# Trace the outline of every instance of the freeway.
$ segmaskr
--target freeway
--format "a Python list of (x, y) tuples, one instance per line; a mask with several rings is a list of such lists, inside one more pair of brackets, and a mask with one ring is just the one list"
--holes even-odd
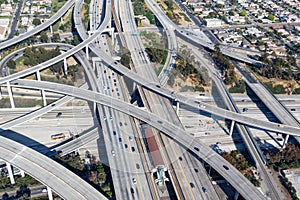
[(65, 58), (69, 57), (76, 53), (85, 47), (87, 47), (89, 43), (93, 42), (98, 36), (98, 34), (103, 32), (107, 25), (110, 21), (111, 17), (110, 0), (109, 0), (104, 4), (106, 5), (105, 12), (105, 17), (101, 24), (92, 35), (85, 40), (84, 41), (68, 51), (58, 56), (38, 65), (19, 72), (6, 77), (0, 78), (0, 84), (4, 83), (8, 81), (17, 79), (32, 74), (36, 72), (47, 68), (59, 62)]
[[(248, 126), (254, 127), (273, 132), (283, 133), (298, 136), (296, 135), (300, 135), (300, 128), (276, 123), (261, 121), (254, 118), (247, 117), (243, 115), (219, 108), (202, 102), (198, 100), (193, 98), (189, 98), (168, 90), (153, 82), (141, 77), (124, 66), (117, 62), (112, 59), (109, 55), (105, 54), (102, 50), (98, 49), (99, 50), (93, 52), (99, 57), (103, 59), (101, 60), (108, 66), (113, 69), (120, 74), (129, 78), (137, 83), (143, 87), (151, 91), (166, 97), (199, 109), (209, 113), (235, 121)], [(22, 71), (4, 78), (0, 78), (0, 84), (25, 76)], [(32, 74), (30, 68), (25, 74)], [(42, 63), (40, 67), (43, 65)], [(36, 70), (35, 68), (32, 70)]]
[(30, 31), (13, 38), (0, 43), (0, 50), (2, 50), (6, 48), (14, 45), (36, 34), (40, 32), (48, 27), (54, 23), (66, 13), (71, 7), (74, 4), (75, 0), (68, 0), (62, 8), (57, 12), (47, 21), (36, 27)]
[[(153, 82), (141, 77), (137, 74), (126, 68), (126, 67), (115, 61), (109, 56), (99, 49), (99, 50), (93, 52), (99, 57), (102, 58), (103, 62), (112, 68), (120, 74), (125, 76), (133, 80), (137, 83), (146, 88), (163, 96), (180, 102), (221, 117), (236, 121), (245, 125), (254, 127), (275, 132), (289, 134), (297, 136), (300, 132), (300, 128), (274, 123), (261, 121), (253, 118), (248, 117), (206, 104), (197, 100), (188, 98), (170, 91)], [(0, 78), (0, 84), (6, 83), (7, 81), (11, 81), (31, 74), (38, 70), (44, 69), (52, 65), (65, 57), (72, 55), (77, 52), (97, 37), (96, 33), (90, 37), (83, 42), (78, 45), (70, 50), (62, 54), (57, 57), (36, 66), (11, 75), (6, 77)]]
[[(273, 179), (272, 175), (268, 173), (264, 164), (265, 162), (263, 155), (252, 136), (252, 134), (249, 129), (245, 126), (237, 123), (236, 127), (239, 132), (242, 139), (254, 161), (256, 166), (257, 167), (261, 177), (263, 177), (263, 183), (267, 186), (265, 193), (269, 195), (273, 199), (282, 199), (281, 193), (278, 191), (276, 183)], [(210, 72), (212, 79), (213, 83), (215, 83), (217, 90), (218, 90), (223, 101), (229, 110), (240, 113), (236, 105), (225, 85), (222, 79), (218, 78), (216, 69), (210, 66), (208, 61), (204, 58), (202, 59), (199, 55), (199, 53), (192, 48), (192, 52), (198, 59)], [(233, 122), (230, 126), (234, 126)], [(232, 127), (229, 128), (232, 129)]]
[[(146, 179), (149, 169), (144, 170), (141, 158), (143, 155), (137, 153), (136, 142), (133, 138), (136, 138), (131, 133), (135, 132), (130, 119), (122, 113), (105, 106), (97, 105), (97, 110), (99, 114), (102, 127), (106, 150), (114, 183), (114, 189), (117, 198), (136, 199), (153, 199), (153, 195), (149, 190), (150, 184)], [(94, 73), (91, 73), (92, 70), (88, 71), (89, 80), (92, 82), (92, 88), (102, 93), (122, 99), (126, 96), (123, 88), (121, 92), (122, 85), (119, 83), (118, 75), (105, 67), (96, 62), (95, 66), (98, 79), (97, 81)], [(79, 35), (83, 38), (88, 38), (83, 28), (81, 18), (78, 14), (81, 9), (82, 4), (76, 4), (74, 11), (74, 19)], [(107, 39), (103, 34), (98, 41), (98, 45), (109, 54), (110, 51)], [(93, 15), (97, 15), (97, 10), (92, 11)], [(95, 44), (91, 44), (91, 49), (95, 48)]]
[[(218, 199), (213, 187), (209, 187), (211, 183), (202, 165), (195, 161), (193, 157), (188, 154), (186, 154), (184, 149), (162, 134), (158, 134), (157, 131), (149, 128), (147, 129), (149, 134), (154, 133), (155, 141), (160, 148), (159, 150), (162, 158), (156, 163), (163, 163), (168, 168), (170, 177), (178, 199), (186, 198), (187, 199), (195, 199), (199, 198), (204, 199)], [(145, 52), (144, 46), (139, 36), (134, 34), (137, 30), (136, 24), (134, 20), (133, 11), (129, 0), (125, 4), (120, 1), (121, 20), (123, 29), (127, 44), (127, 48), (131, 51), (131, 56), (136, 72), (142, 76), (158, 84), (160, 80), (162, 85), (167, 81), (169, 76), (168, 69), (162, 69), (165, 70), (158, 80), (155, 73)], [(182, 128), (183, 128), (171, 104), (171, 102), (156, 94), (151, 93), (143, 88), (137, 87), (142, 98), (143, 103), (147, 109)], [(177, 43), (174, 31), (167, 23), (163, 22), (163, 25), (169, 38), (174, 41), (168, 41), (170, 45), (177, 48)], [(175, 56), (177, 56), (177, 49), (174, 49), (170, 59), (171, 59), (175, 62)], [(202, 188), (203, 184), (207, 189), (207, 196)], [(195, 172), (194, 168), (198, 168), (199, 172)], [(206, 174), (200, 178), (200, 175)]]
[(205, 161), (217, 171), (246, 199), (264, 199), (264, 196), (236, 169), (229, 163), (211, 149), (201, 142), (195, 139), (180, 128), (154, 114), (136, 107), (130, 104), (108, 96), (99, 93), (70, 86), (47, 82), (26, 80), (13, 81), (14, 86), (23, 88), (42, 89), (72, 96), (101, 104), (115, 109), (141, 120), (156, 128), (166, 134), (173, 139), (177, 141)]
[[(175, 31), (177, 35), (183, 39), (188, 41), (202, 46), (207, 48), (211, 50), (215, 50), (215, 45), (211, 41), (207, 41), (203, 36), (204, 35), (198, 35), (194, 33), (187, 30), (181, 28), (173, 22), (167, 16), (157, 3), (153, 0), (147, 0), (145, 1), (147, 4), (156, 15), (160, 22), (164, 22), (169, 24), (169, 28), (170, 28)], [(228, 50), (222, 46), (220, 46), (222, 53), (234, 59), (251, 64), (258, 65), (262, 65), (262, 63), (256, 60), (252, 59), (248, 57), (247, 56), (232, 52)]]
[[(0, 128), (5, 129), (3, 130), (9, 129), (15, 126), (19, 125), (32, 119), (40, 116), (47, 112), (48, 112), (54, 109), (58, 106), (62, 105), (67, 102), (73, 99), (73, 97), (66, 96), (58, 100), (53, 104), (53, 103), (43, 107), (35, 111), (22, 116), (4, 123), (0, 125)], [(60, 49), (67, 50), (72, 48), (73, 46), (68, 44), (62, 43), (47, 43), (43, 44), (38, 44), (33, 46), (36, 47), (50, 47), (54, 48), (59, 45)], [(86, 72), (88, 72), (88, 68), (91, 64), (87, 61), (86, 57), (82, 51), (80, 51), (75, 54), (74, 55), (77, 60), (81, 63)], [(16, 54), (19, 54), (25, 50), (25, 48), (22, 48), (6, 56), (0, 63), (4, 63)], [(84, 88), (88, 88), (88, 84), (85, 84), (81, 86)], [(1, 64), (0, 65), (1, 68)]]
[(10, 133), (10, 131), (1, 131), (0, 139), (0, 158), (25, 171), (33, 177), (44, 184), (48, 186), (52, 189), (60, 196), (66, 199), (107, 199), (102, 194), (85, 181), (61, 165), (49, 158), (36, 151), (33, 150), (25, 146), (6, 138), (5, 135)]
[[(254, 77), (248, 72), (240, 66), (236, 65), (238, 70), (242, 75), (246, 83), (257, 96), (269, 109), (276, 117), (281, 123), (296, 127), (300, 127), (300, 123), (299, 122), (291, 112), (278, 100), (275, 95), (274, 95), (258, 80)], [(287, 136), (284, 142), (283, 143), (283, 147), (285, 142), (287, 142), (288, 138)], [(296, 141), (300, 141), (300, 137), (296, 137)]]

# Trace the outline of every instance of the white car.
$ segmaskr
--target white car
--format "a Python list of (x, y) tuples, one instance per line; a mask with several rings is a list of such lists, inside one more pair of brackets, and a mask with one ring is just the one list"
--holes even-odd
[(115, 156), (115, 151), (113, 150), (111, 150), (112, 156)]
[(135, 178), (132, 178), (132, 183), (134, 184), (138, 183), (137, 182)]

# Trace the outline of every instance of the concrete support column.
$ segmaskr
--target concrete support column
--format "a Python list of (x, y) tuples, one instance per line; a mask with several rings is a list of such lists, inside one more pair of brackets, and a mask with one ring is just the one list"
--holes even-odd
[(47, 186), (48, 199), (51, 200), (53, 200), (52, 189), (51, 188)]
[(111, 31), (111, 35), (112, 45), (114, 45), (114, 28), (112, 28)]
[(68, 71), (67, 60), (68, 59), (64, 58), (64, 72), (66, 76), (68, 75)]
[(88, 60), (89, 58), (89, 48), (87, 44), (86, 46), (86, 56)]
[(238, 191), (235, 191), (234, 200), (238, 200), (239, 195)]
[(21, 177), (25, 177), (25, 173), (22, 169), (18, 169), (20, 170)]
[(9, 96), (11, 107), (11, 108), (15, 108), (14, 99), (13, 100), (12, 90), (10, 84), (10, 82), (7, 82), (7, 88)]
[(229, 135), (232, 136), (233, 131), (235, 123), (235, 121), (232, 121), (231, 123)]
[[(43, 103), (44, 106), (48, 105), (47, 104), (45, 93), (44, 89), (42, 89), (41, 92)], [(41, 81), (40, 73), (38, 70), (36, 73), (36, 79), (39, 81)]]
[(179, 110), (180, 106), (178, 101), (176, 101), (176, 114), (179, 115)]
[(135, 91), (137, 89), (137, 85), (136, 82), (133, 82), (133, 90), (131, 91)]
[(54, 26), (50, 25), (50, 33), (53, 34), (53, 27)]
[[(93, 72), (94, 71), (96, 71), (96, 62), (93, 58), (92, 63)], [(98, 72), (97, 73), (98, 75)]]
[(290, 135), (285, 135), (284, 142), (283, 140), (282, 148), (285, 148), (286, 143), (288, 142), (289, 136)]
[(15, 182), (13, 174), (12, 167), (10, 163), (6, 162), (6, 165), (7, 169), (11, 184), (15, 184)]

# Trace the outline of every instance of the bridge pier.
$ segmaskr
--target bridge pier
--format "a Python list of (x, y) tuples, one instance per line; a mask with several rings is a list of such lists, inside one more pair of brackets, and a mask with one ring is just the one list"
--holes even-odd
[(51, 188), (47, 186), (48, 199), (51, 200), (53, 200), (52, 189)]
[(286, 143), (288, 142), (289, 136), (290, 135), (285, 135), (284, 142), (283, 140), (282, 148), (285, 148)]
[[(47, 104), (45, 93), (44, 89), (42, 89), (41, 92), (43, 103), (44, 106), (48, 105)], [(38, 70), (36, 73), (36, 79), (39, 81), (41, 81), (40, 73)]]
[(231, 123), (229, 135), (232, 136), (233, 130), (235, 125), (235, 121), (233, 120)]
[(54, 26), (50, 25), (50, 30), (51, 36), (53, 33), (53, 27)]
[(179, 101), (176, 101), (176, 111), (177, 117), (179, 114), (179, 107), (180, 109)]
[(89, 48), (87, 44), (86, 46), (86, 56), (88, 60), (89, 58)]
[(110, 30), (111, 34), (110, 32), (111, 36), (112, 45), (114, 45), (114, 28), (111, 28), (111, 32)]
[(20, 169), (19, 168), (21, 176), (21, 177), (25, 177), (25, 173), (24, 170)]
[(15, 184), (15, 182), (14, 178), (11, 164), (8, 162), (6, 162), (6, 166), (10, 180), (11, 184)]
[(11, 107), (11, 108), (15, 108), (15, 107), (13, 96), (12, 91), (9, 80), (7, 83), (7, 88), (9, 96)]
[(68, 74), (68, 69), (67, 62), (67, 58), (64, 58), (64, 72), (67, 77)]

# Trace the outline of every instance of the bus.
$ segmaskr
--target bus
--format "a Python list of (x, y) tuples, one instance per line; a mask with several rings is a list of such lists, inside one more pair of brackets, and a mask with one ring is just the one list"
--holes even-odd
[(64, 139), (66, 138), (64, 137), (66, 137), (64, 133), (58, 133), (60, 134), (55, 134), (51, 135), (51, 140)]

